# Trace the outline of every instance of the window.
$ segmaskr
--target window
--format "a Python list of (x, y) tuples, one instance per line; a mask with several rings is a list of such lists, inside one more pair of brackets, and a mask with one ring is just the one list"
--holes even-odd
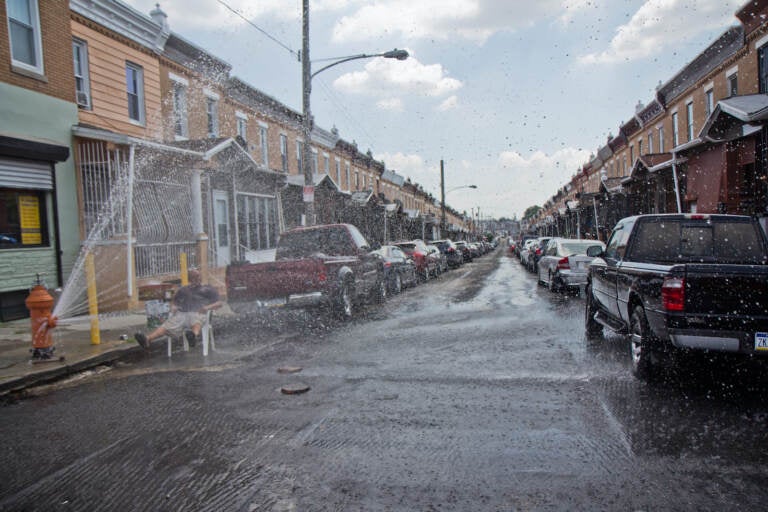
[(675, 111), (672, 115), (673, 142), (673, 147), (675, 147), (679, 145), (679, 141), (678, 120), (678, 113)]
[(336, 183), (339, 188), (341, 188), (341, 165), (340, 163), (337, 159), (335, 162)]
[(359, 173), (357, 170), (354, 175), (354, 181), (355, 191), (360, 190), (360, 186)]
[(237, 136), (241, 138), (243, 141), (247, 141), (247, 115), (241, 112), (237, 111), (236, 114), (236, 124)]
[(693, 140), (694, 136), (693, 115), (693, 105), (692, 100), (686, 104), (687, 124), (687, 140), (689, 141)]
[(653, 148), (653, 136), (652, 132), (647, 133), (648, 148), (648, 152), (649, 154), (653, 154), (654, 149)]
[(659, 152), (662, 153), (665, 151), (664, 138), (664, 130), (663, 126), (659, 126), (658, 128), (659, 146)]
[(713, 89), (708, 89), (710, 90), (705, 91), (705, 96), (706, 112), (707, 116), (711, 115), (714, 109), (714, 96)]
[(643, 152), (643, 148), (642, 143), (643, 143), (642, 139), (639, 139), (637, 143), (638, 147), (638, 156), (642, 156)]
[(128, 110), (128, 114), (130, 119), (138, 123), (144, 124), (144, 101), (143, 78), (143, 68), (127, 61), (126, 66), (126, 79)]
[(37, 0), (8, 0), (6, 4), (11, 52), (12, 64), (28, 71), (43, 74), (43, 65), (42, 44), (39, 13)]
[(328, 154), (324, 154), (324, 174), (328, 175), (329, 173), (330, 175), (330, 159)]
[(173, 81), (173, 111), (174, 133), (175, 137), (186, 138), (188, 135), (187, 102), (186, 86), (182, 82)]
[(48, 246), (48, 232), (46, 224), (45, 193), (40, 191), (5, 188), (0, 188), (0, 249), (10, 249), (31, 246)]
[(302, 142), (297, 140), (296, 143), (296, 153), (298, 169), (299, 174), (303, 174), (304, 171), (303, 166), (303, 146)]
[(728, 89), (729, 96), (736, 96), (738, 93), (738, 84), (737, 73), (735, 72), (729, 75), (728, 74), (726, 81), (727, 81)]
[(239, 246), (247, 250), (261, 250), (274, 248), (277, 240), (277, 223), (276, 200), (272, 197), (255, 196), (244, 194), (238, 194), (237, 201), (237, 213)]
[(260, 125), (259, 129), (260, 135), (260, 141), (262, 160), (263, 165), (268, 168), (269, 167), (268, 160), (268, 130), (267, 126)]
[(91, 107), (90, 98), (90, 87), (88, 71), (88, 62), (87, 43), (77, 39), (73, 39), (73, 57), (74, 73), (76, 89), (76, 102), (79, 106), (87, 109)]
[(288, 166), (287, 143), (287, 136), (284, 134), (280, 134), (280, 144), (281, 164), (281, 168), (283, 172), (288, 172)]
[[(634, 146), (632, 145), (630, 145), (629, 150), (630, 158), (630, 162), (634, 162)], [(625, 159), (624, 169), (626, 172), (626, 161)]]
[(318, 156), (317, 151), (313, 149), (312, 152), (311, 164), (312, 166), (312, 174), (314, 175), (318, 174)]
[(345, 165), (346, 182), (348, 192), (351, 188), (351, 178), (350, 174), (351, 174), (350, 166), (349, 162), (346, 162)]
[(218, 100), (212, 97), (207, 97), (206, 100), (207, 124), (207, 129), (208, 137), (214, 137), (218, 136)]

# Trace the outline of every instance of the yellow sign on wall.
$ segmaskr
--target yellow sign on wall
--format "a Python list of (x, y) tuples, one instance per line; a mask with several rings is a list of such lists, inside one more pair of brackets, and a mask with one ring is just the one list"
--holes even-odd
[(20, 222), (21, 226), (21, 239), (22, 245), (38, 245), (42, 243), (40, 211), (39, 197), (34, 195), (19, 195), (18, 198)]

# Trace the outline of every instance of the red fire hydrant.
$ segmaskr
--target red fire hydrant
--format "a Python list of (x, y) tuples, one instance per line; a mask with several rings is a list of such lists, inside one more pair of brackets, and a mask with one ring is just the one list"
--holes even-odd
[(40, 281), (39, 276), (36, 284), (31, 290), (29, 295), (25, 301), (26, 306), (30, 312), (32, 343), (33, 347), (31, 350), (33, 360), (47, 360), (52, 358), (55, 347), (53, 346), (52, 329), (57, 325), (57, 318), (51, 315), (54, 303), (54, 299)]

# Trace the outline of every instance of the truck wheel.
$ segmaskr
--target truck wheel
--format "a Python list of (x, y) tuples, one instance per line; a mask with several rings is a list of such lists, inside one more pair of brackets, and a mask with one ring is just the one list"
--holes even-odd
[(345, 281), (342, 285), (337, 300), (337, 312), (343, 319), (351, 318), (353, 313), (353, 304), (351, 287), (348, 281)]
[(633, 374), (641, 380), (650, 381), (655, 377), (656, 369), (652, 360), (653, 354), (653, 340), (644, 310), (641, 306), (635, 306), (630, 321), (630, 342), (632, 370)]
[(593, 318), (597, 312), (597, 307), (590, 287), (588, 285), (585, 289), (585, 334), (588, 339), (595, 339), (601, 337), (603, 330), (603, 326)]
[(397, 294), (401, 293), (402, 289), (402, 279), (399, 273), (395, 275), (393, 289), (393, 293)]
[(387, 295), (388, 288), (386, 282), (383, 278), (375, 285), (374, 294), (374, 301), (377, 303), (381, 303), (385, 302)]

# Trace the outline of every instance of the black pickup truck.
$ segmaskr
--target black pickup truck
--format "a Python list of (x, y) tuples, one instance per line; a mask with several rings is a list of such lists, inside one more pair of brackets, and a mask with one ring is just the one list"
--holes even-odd
[(722, 351), (747, 355), (768, 354), (768, 241), (757, 220), (744, 215), (660, 214), (629, 217), (617, 222), (603, 252), (599, 247), (590, 248), (587, 254), (594, 257), (588, 272), (585, 305), (585, 331), (588, 338), (599, 338), (604, 327), (629, 336), (633, 374), (645, 380), (655, 377), (663, 356), (675, 351)]

